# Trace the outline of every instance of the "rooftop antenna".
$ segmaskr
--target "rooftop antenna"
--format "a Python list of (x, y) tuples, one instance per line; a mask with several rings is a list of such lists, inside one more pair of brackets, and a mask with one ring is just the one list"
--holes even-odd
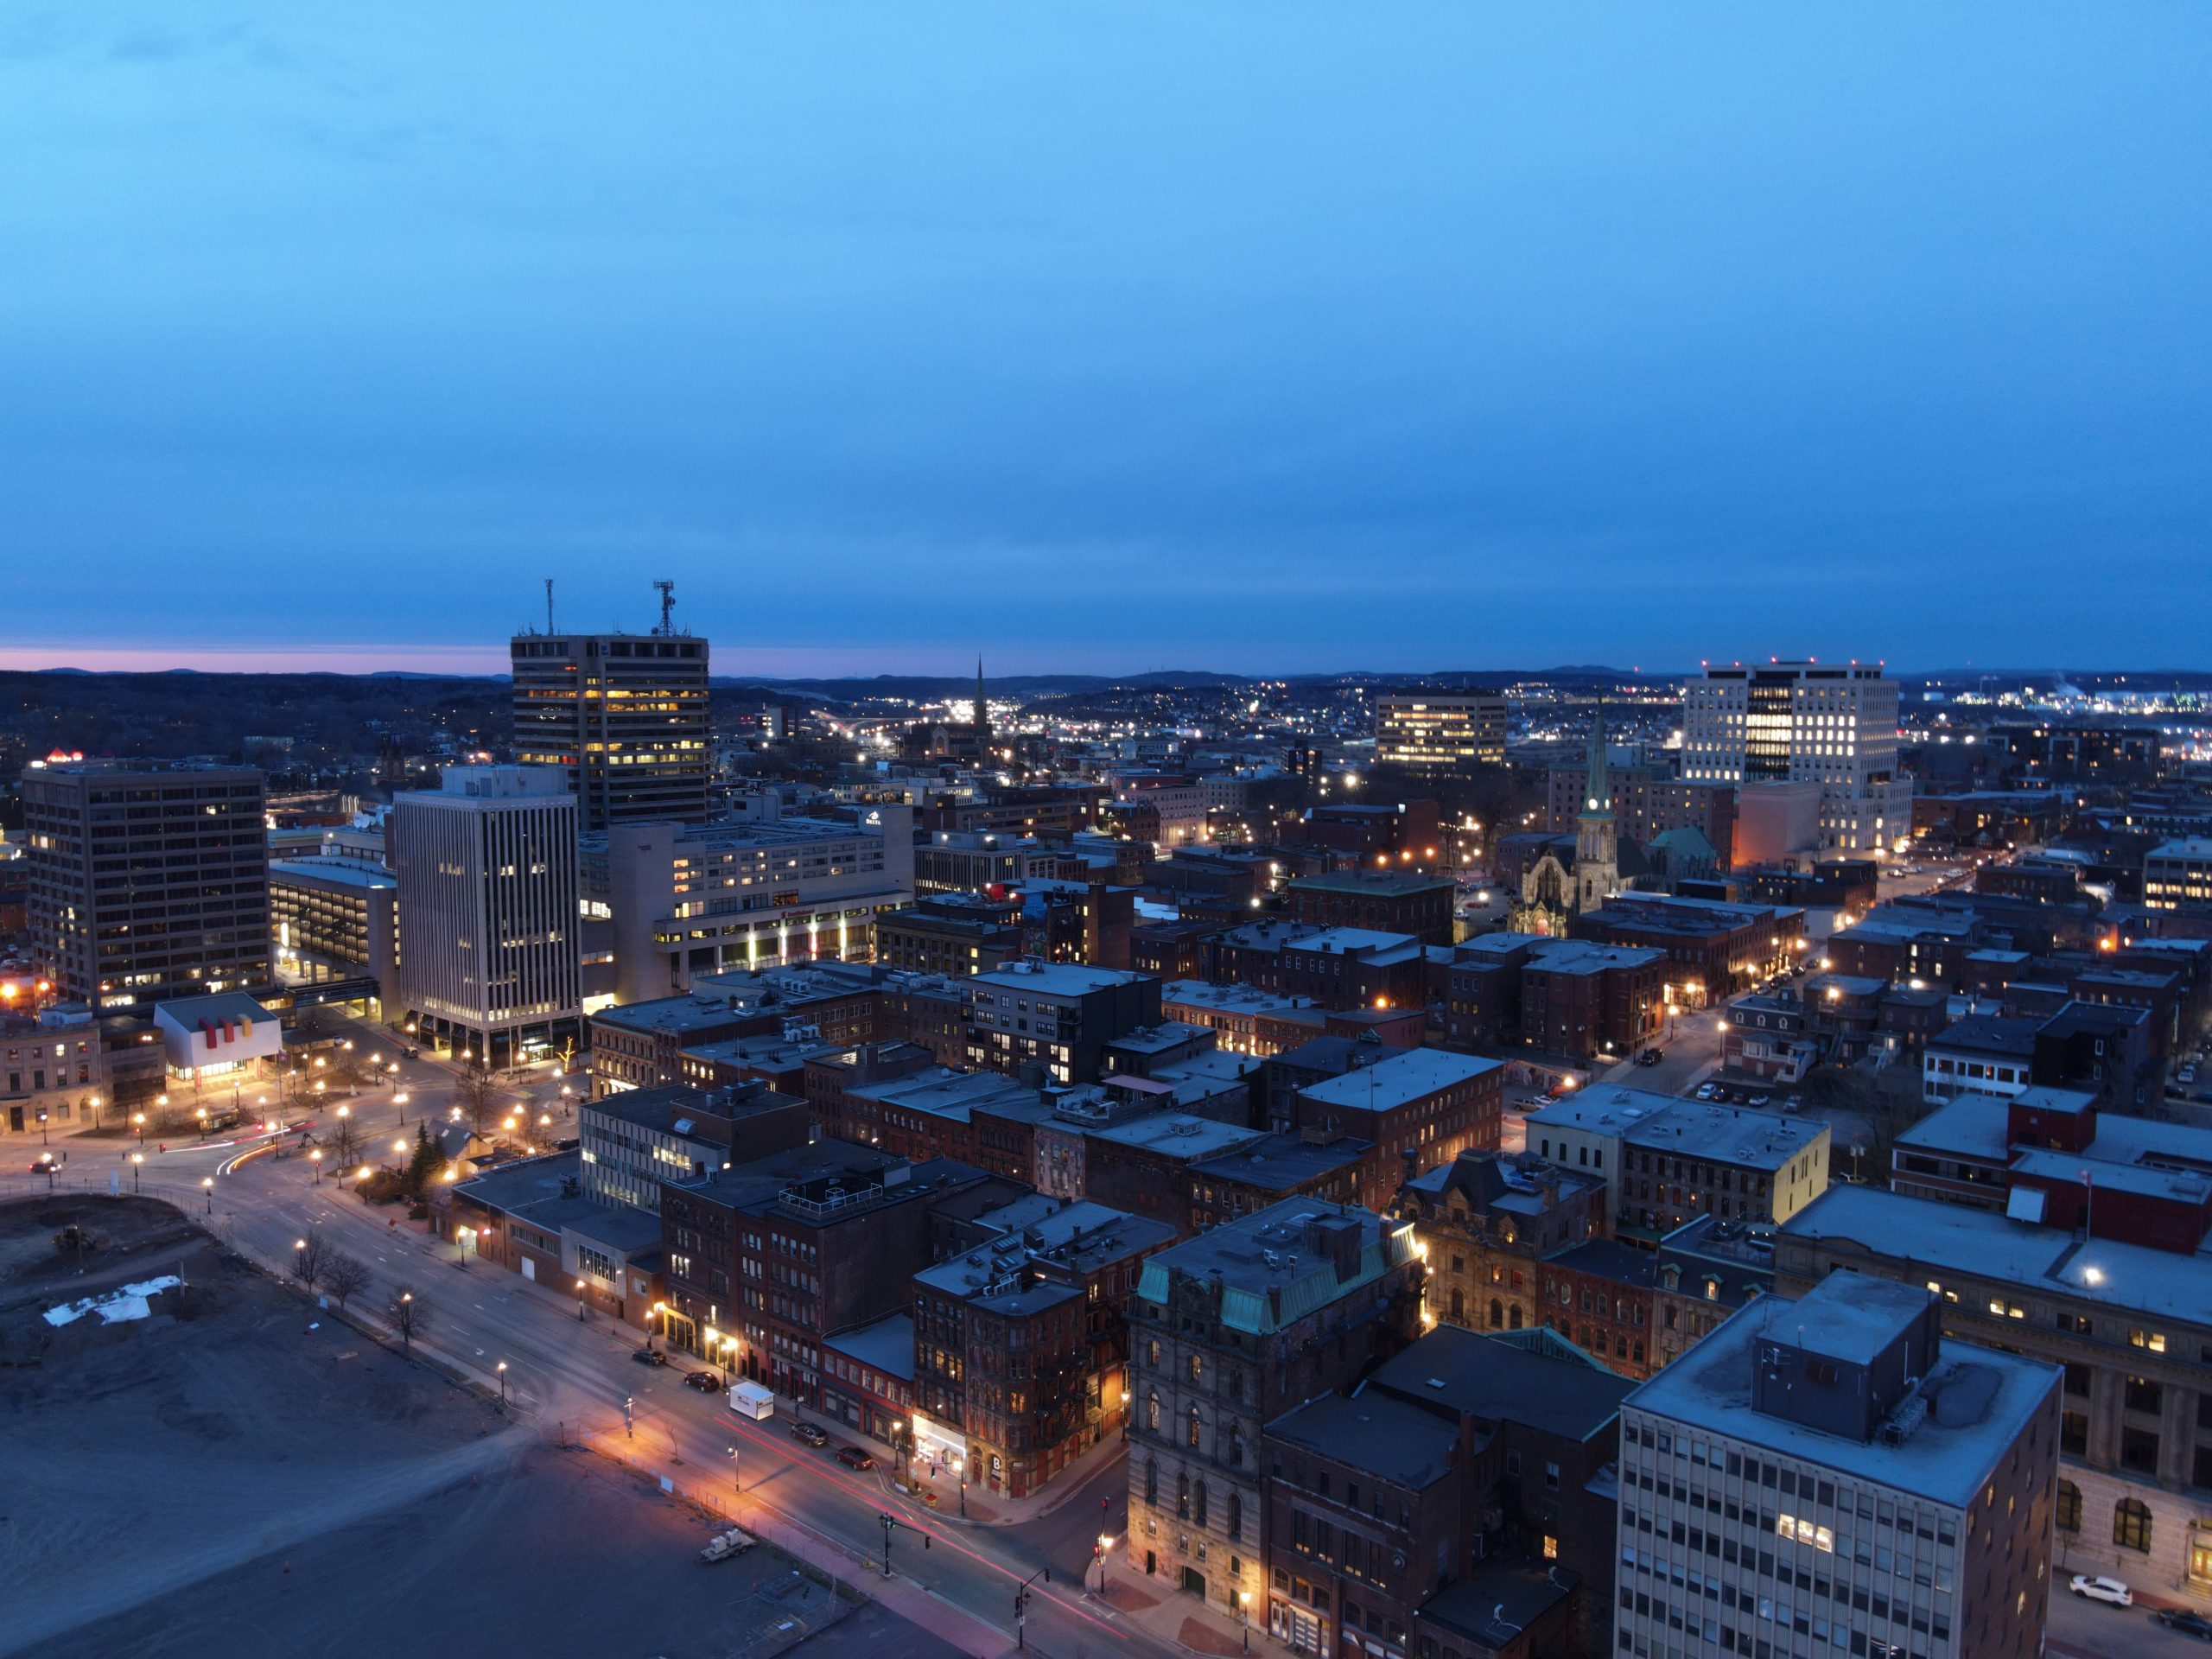
[(671, 620), (674, 582), (669, 579), (657, 579), (652, 584), (660, 593), (660, 625), (655, 632), (660, 635), (666, 636), (673, 633)]
[(554, 578), (546, 578), (544, 582), (547, 616), (547, 633), (550, 635), (556, 632), (554, 621)]

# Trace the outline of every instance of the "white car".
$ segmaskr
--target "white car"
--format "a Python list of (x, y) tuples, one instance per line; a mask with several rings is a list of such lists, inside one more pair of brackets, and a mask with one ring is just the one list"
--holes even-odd
[(2122, 1607), (2133, 1606), (2133, 1594), (2126, 1584), (2113, 1578), (2076, 1574), (2071, 1579), (2069, 1587), (2075, 1595)]

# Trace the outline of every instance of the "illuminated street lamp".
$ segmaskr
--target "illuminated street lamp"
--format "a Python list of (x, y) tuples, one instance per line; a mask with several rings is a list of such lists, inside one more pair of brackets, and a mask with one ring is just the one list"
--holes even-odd
[(134, 1181), (134, 1194), (140, 1191), (141, 1167), (144, 1160), (142, 1153), (134, 1152), (130, 1156)]
[(365, 1205), (369, 1202), (368, 1184), (372, 1173), (372, 1167), (365, 1164), (359, 1171), (355, 1178)]
[(578, 1322), (584, 1322), (586, 1319), (585, 1293), (586, 1287), (584, 1281), (580, 1278), (575, 1281), (575, 1287), (577, 1297)]
[(202, 1179), (201, 1184), (207, 1200), (207, 1212), (212, 1217), (212, 1192), (214, 1183), (213, 1176), (208, 1176)]
[(143, 1147), (145, 1134), (146, 1115), (143, 1111), (133, 1114), (132, 1121), (137, 1129), (139, 1142)]
[(311, 1151), (309, 1155), (314, 1172), (314, 1184), (319, 1186), (321, 1162), (324, 1154), (321, 1147)]
[(1249, 1592), (1240, 1591), (1238, 1595), (1243, 1653), (1249, 1653), (1249, 1606), (1250, 1596)]
[(503, 1410), (508, 1402), (506, 1373), (508, 1370), (508, 1363), (503, 1360), (498, 1363), (495, 1368), (500, 1388), (500, 1402)]

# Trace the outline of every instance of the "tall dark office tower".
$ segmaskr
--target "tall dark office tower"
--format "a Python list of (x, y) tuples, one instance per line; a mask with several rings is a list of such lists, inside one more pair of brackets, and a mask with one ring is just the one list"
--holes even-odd
[(515, 760), (518, 764), (563, 767), (584, 830), (601, 830), (615, 823), (705, 819), (711, 766), (709, 713), (709, 641), (675, 630), (664, 592), (661, 625), (649, 635), (523, 632), (511, 640)]
[(65, 997), (101, 1008), (149, 1005), (174, 998), (268, 985), (271, 977), (264, 775), (251, 767), (89, 762), (33, 766), (22, 775), (30, 874), (29, 918), (35, 952)]

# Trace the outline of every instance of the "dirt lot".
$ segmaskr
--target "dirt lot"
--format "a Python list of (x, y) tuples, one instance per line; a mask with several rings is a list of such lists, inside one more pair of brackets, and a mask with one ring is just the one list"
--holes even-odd
[[(215, 1247), (174, 1211), (150, 1200), (70, 1198), (0, 1205), (0, 1579), (8, 1587), (0, 1653), (162, 1655), (184, 1659), (339, 1654), (469, 1631), (471, 1650), (564, 1655), (766, 1656), (829, 1624), (842, 1605), (766, 1548), (709, 1568), (692, 1560), (709, 1525), (690, 1510), (589, 1453), (548, 1447), (478, 1398), (379, 1347)], [(41, 1319), (44, 1309), (168, 1272), (182, 1274), (187, 1290), (156, 1297), (149, 1318), (106, 1325), (89, 1317), (56, 1332)], [(50, 1243), (58, 1226), (85, 1218), (110, 1240), (78, 1267)]]

